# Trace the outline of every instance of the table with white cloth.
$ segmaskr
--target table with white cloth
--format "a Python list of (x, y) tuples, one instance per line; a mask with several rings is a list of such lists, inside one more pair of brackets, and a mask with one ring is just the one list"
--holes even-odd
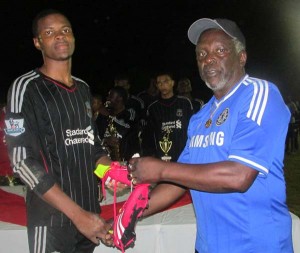
[[(161, 212), (150, 217), (145, 218), (138, 222), (136, 229), (137, 238), (134, 247), (126, 250), (126, 253), (158, 253), (162, 252), (183, 253), (194, 253), (195, 251), (194, 247), (196, 231), (195, 217), (192, 204), (186, 205)], [(29, 253), (28, 247), (26, 227), (10, 223), (0, 222), (0, 253)], [(96, 253), (112, 253), (121, 252), (116, 248), (107, 247), (101, 244), (93, 251)], [(112, 204), (113, 199), (112, 193), (107, 192), (107, 199), (102, 202), (100, 206)], [(4, 189), (17, 194), (22, 194), (23, 191), (19, 189), (5, 187)], [(128, 194), (123, 194), (116, 199), (119, 201), (127, 200)]]
[[(192, 204), (182, 206), (164, 211), (144, 219), (139, 222), (136, 228), (137, 237), (134, 248), (130, 248), (126, 250), (126, 253), (171, 253), (194, 253), (194, 248), (196, 229), (194, 210)], [(10, 223), (0, 222), (0, 253), (29, 253), (28, 247), (26, 227)], [(292, 221), (292, 225), (294, 253), (300, 253), (300, 219), (291, 212)], [(117, 248), (111, 248), (101, 245), (95, 248), (95, 253), (107, 253), (120, 252)], [(101, 203), (101, 205), (107, 205), (111, 204), (113, 198), (111, 194), (108, 194), (106, 200)], [(126, 199), (128, 195), (125, 194), (117, 198), (119, 202)], [(18, 195), (21, 189), (11, 188), (5, 188), (11, 191), (15, 191)]]

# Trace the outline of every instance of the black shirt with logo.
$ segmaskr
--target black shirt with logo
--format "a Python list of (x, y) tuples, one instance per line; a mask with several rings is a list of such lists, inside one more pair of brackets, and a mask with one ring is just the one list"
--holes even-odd
[(6, 122), (6, 136), (10, 158), (15, 171), (28, 188), (27, 195), (28, 224), (59, 225), (70, 224), (70, 220), (65, 216), (42, 200), (38, 195), (42, 195), (56, 183), (60, 186), (63, 191), (85, 210), (99, 213), (97, 179), (93, 172), (95, 168), (95, 161), (106, 154), (102, 147), (92, 118), (90, 88), (85, 82), (73, 76), (73, 86), (69, 87), (44, 75), (36, 69), (17, 78), (11, 86), (8, 95)]

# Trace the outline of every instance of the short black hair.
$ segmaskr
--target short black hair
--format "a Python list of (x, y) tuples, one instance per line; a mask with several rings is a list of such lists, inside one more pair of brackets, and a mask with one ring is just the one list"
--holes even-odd
[(159, 76), (168, 75), (171, 79), (175, 81), (175, 77), (173, 73), (171, 71), (167, 70), (160, 70), (156, 72), (155, 77), (156, 78)]
[(122, 99), (124, 103), (125, 104), (126, 104), (128, 99), (128, 95), (126, 89), (120, 86), (115, 86), (111, 88), (110, 91), (110, 92), (114, 92), (118, 94)]
[(103, 101), (103, 99), (102, 95), (98, 94), (99, 93), (94, 93), (93, 95), (92, 93), (92, 98), (95, 99), (97, 99)]
[(49, 15), (55, 14), (59, 14), (65, 17), (69, 22), (70, 23), (69, 19), (67, 18), (65, 14), (58, 10), (54, 9), (47, 9), (40, 11), (35, 17), (32, 22), (32, 33), (34, 38), (38, 37), (38, 24), (39, 20)]
[(114, 80), (116, 81), (123, 80), (128, 80), (130, 83), (130, 79), (128, 75), (129, 74), (124, 73), (120, 73), (116, 75), (115, 76)]

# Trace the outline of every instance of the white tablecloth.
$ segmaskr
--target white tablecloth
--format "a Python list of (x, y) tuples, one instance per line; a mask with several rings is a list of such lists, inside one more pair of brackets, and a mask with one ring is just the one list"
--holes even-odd
[[(183, 253), (194, 253), (194, 247), (196, 230), (195, 217), (192, 204), (165, 211), (144, 219), (137, 224), (136, 231), (137, 239), (134, 248), (130, 248), (126, 250), (126, 253), (158, 253), (162, 252)], [(26, 227), (8, 223), (0, 222), (0, 253), (29, 253), (27, 239)], [(101, 245), (95, 249), (94, 253), (113, 253), (120, 252), (116, 248), (112, 248)], [(24, 194), (22, 187), (0, 187), (5, 190), (20, 195)], [(107, 199), (102, 202), (101, 205), (106, 205), (111, 204), (113, 199), (112, 194), (107, 193)], [(122, 201), (126, 199), (128, 195), (127, 194), (118, 195), (118, 201)]]
[[(144, 219), (138, 223), (136, 229), (137, 239), (135, 243), (135, 247), (126, 250), (126, 253), (194, 253), (195, 234), (196, 232), (195, 218), (192, 204), (165, 211)], [(8, 223), (0, 222), (0, 253), (29, 253), (28, 248), (26, 227)], [(293, 228), (293, 239), (294, 253), (300, 253), (300, 219), (295, 215), (291, 213)], [(121, 252), (114, 248), (109, 248), (103, 245), (96, 248), (95, 253), (112, 253)], [(112, 200), (110, 196), (103, 204), (110, 204)], [(121, 197), (117, 199), (121, 201), (127, 197), (125, 196)]]

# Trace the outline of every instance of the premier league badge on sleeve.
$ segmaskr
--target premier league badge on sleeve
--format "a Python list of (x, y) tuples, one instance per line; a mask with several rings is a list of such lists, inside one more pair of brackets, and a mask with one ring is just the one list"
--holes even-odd
[(24, 121), (24, 119), (16, 119), (10, 118), (9, 120), (5, 120), (6, 128), (4, 130), (6, 134), (6, 135), (15, 136), (21, 135), (21, 134), (25, 132), (25, 128), (23, 127)]

